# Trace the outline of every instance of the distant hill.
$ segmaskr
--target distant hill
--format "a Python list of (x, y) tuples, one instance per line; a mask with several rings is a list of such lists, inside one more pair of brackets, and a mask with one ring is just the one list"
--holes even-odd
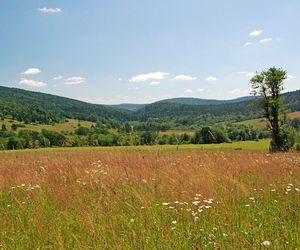
[(122, 110), (103, 105), (91, 104), (68, 98), (53, 95), (13, 88), (4, 87), (0, 86), (0, 117), (8, 115), (14, 119), (26, 122), (39, 122), (47, 124), (48, 123), (61, 121), (62, 119), (71, 118), (82, 120), (92, 121), (94, 122), (100, 119), (112, 119), (120, 121), (129, 120), (129, 111)]
[(134, 110), (140, 109), (144, 107), (145, 107), (146, 104), (135, 104), (123, 103), (125, 104), (110, 105), (111, 107), (120, 109), (131, 110), (133, 111)]
[[(219, 105), (229, 103), (234, 103), (251, 100), (255, 99), (257, 97), (251, 96), (246, 96), (238, 98), (234, 99), (228, 100), (206, 99), (195, 98), (185, 97), (174, 98), (168, 99), (164, 99), (154, 103), (171, 103), (189, 105)], [(128, 110), (139, 110), (150, 104), (135, 104), (123, 103), (125, 104), (110, 105), (111, 107), (116, 108)]]
[[(93, 122), (100, 121), (104, 124), (108, 124), (113, 127), (119, 123), (129, 121), (146, 122), (167, 123), (172, 125), (170, 126), (212, 125), (219, 122), (234, 122), (258, 118), (262, 116), (263, 109), (257, 103), (254, 97), (244, 97), (232, 100), (209, 100), (193, 98), (177, 98), (165, 100), (151, 104), (145, 105), (137, 104), (124, 104), (111, 106), (94, 104), (87, 103), (72, 99), (53, 95), (13, 88), (0, 87), (0, 119), (5, 117), (28, 123), (39, 123), (48, 124), (60, 122), (66, 119), (73, 119), (91, 121)], [(283, 94), (283, 103), (292, 111), (300, 111), (300, 91), (295, 91)]]
[(242, 97), (234, 99), (228, 100), (207, 99), (193, 98), (188, 98), (184, 97), (178, 98), (167, 99), (159, 101), (158, 103), (173, 103), (189, 105), (219, 105), (229, 103), (233, 103), (251, 100), (255, 99), (257, 97), (251, 96), (245, 96), (247, 97)]

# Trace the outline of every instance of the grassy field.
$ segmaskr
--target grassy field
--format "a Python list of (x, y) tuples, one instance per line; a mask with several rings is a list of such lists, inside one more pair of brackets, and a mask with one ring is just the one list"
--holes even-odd
[[(245, 120), (247, 121), (238, 122), (238, 124), (243, 124), (248, 126), (252, 126), (258, 128), (265, 128), (267, 126), (267, 122), (266, 119), (262, 118), (258, 118), (260, 119)], [(299, 118), (300, 118), (300, 112), (293, 112), (288, 114), (288, 118), (292, 119)]]
[(299, 197), (300, 179), (300, 155), (296, 153), (278, 154), (270, 154), (266, 151), (254, 150), (231, 150), (221, 148), (214, 150), (189, 145), (179, 148), (169, 146), (157, 147), (99, 148), (57, 149), (0, 152), (0, 249), (265, 249), (300, 249), (300, 201)]
[(25, 127), (18, 128), (18, 130), (26, 129), (35, 131), (39, 132), (43, 129), (52, 130), (52, 131), (61, 132), (73, 132), (78, 128), (78, 124), (80, 124), (80, 126), (90, 128), (94, 123), (86, 121), (80, 121), (72, 119), (70, 119), (66, 122), (60, 123), (53, 125), (33, 124), (26, 124), (13, 120), (5, 119), (4, 121), (0, 121), (0, 128), (4, 123), (9, 130), (10, 130), (12, 123), (25, 125)]

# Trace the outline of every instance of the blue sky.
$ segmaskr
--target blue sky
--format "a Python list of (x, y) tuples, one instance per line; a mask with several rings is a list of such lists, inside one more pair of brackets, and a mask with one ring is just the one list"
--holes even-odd
[(227, 0), (154, 0), (150, 1), (140, 0), (112, 0), (108, 1), (92, 0), (0, 0), (0, 85), (50, 93), (96, 103), (112, 104), (119, 103), (147, 103), (166, 98), (187, 96), (186, 97), (229, 99), (249, 94), (249, 80), (255, 71), (260, 71), (272, 66), (281, 67), (288, 71), (289, 79), (285, 84), (287, 90), (300, 89), (299, 79), (300, 75), (300, 0), (255, 0), (249, 1)]

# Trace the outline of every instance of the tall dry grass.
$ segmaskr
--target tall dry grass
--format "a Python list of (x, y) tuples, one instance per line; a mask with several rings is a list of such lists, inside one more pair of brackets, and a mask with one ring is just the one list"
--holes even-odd
[(297, 153), (279, 154), (270, 154), (258, 151), (182, 150), (99, 150), (77, 149), (75, 150), (35, 151), (30, 152), (0, 153), (0, 172), (1, 199), (0, 208), (0, 247), (26, 249), (34, 248), (65, 249), (100, 249), (104, 248), (133, 249), (144, 248), (148, 249), (233, 248), (259, 248), (269, 244), (274, 248), (282, 247), (291, 249), (299, 246), (299, 203), (300, 157)]

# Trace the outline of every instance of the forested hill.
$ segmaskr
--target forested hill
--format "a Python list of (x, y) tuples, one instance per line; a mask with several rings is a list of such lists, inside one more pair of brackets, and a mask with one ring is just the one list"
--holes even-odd
[(58, 122), (63, 119), (70, 118), (80, 119), (81, 120), (96, 121), (100, 119), (112, 119), (120, 121), (129, 120), (129, 111), (125, 111), (102, 105), (91, 104), (63, 97), (47, 94), (37, 92), (33, 92), (15, 88), (0, 87), (0, 117), (9, 115), (14, 119), (27, 122), (37, 122), (46, 123)]
[[(104, 105), (91, 104), (63, 97), (13, 88), (0, 87), (0, 117), (9, 117), (20, 121), (27, 122), (45, 123), (46, 124), (59, 122), (65, 119), (71, 118), (96, 122), (96, 121), (109, 122), (110, 124), (114, 122), (137, 121), (147, 122), (152, 121), (171, 123), (179, 125), (206, 124), (212, 124), (223, 121), (241, 121), (262, 116), (262, 111), (257, 104), (257, 100), (248, 99), (247, 96), (245, 101), (238, 100), (225, 103), (221, 105), (199, 105), (195, 105), (176, 103), (166, 101), (147, 105), (140, 109), (131, 111), (119, 109)], [(293, 111), (300, 111), (300, 90), (283, 94), (284, 103)]]
[[(211, 125), (218, 122), (222, 122), (226, 121), (233, 122), (241, 121), (256, 118), (262, 117), (263, 111), (259, 104), (257, 99), (253, 100), (250, 99), (246, 101), (227, 103), (220, 105), (191, 105), (175, 103), (161, 102), (156, 103), (145, 106), (144, 108), (136, 111), (132, 117), (137, 120), (146, 121), (150, 119), (158, 120), (162, 122), (173, 122), (174, 124), (187, 125), (197, 124), (204, 125)], [(284, 104), (292, 111), (300, 111), (300, 91), (294, 91), (282, 95)]]
[(234, 103), (252, 100), (256, 98), (257, 97), (251, 96), (245, 96), (247, 97), (243, 97), (230, 100), (225, 100), (209, 99), (191, 98), (184, 98), (186, 97), (168, 99), (162, 100), (156, 103), (171, 103), (189, 105), (218, 105), (225, 104)]
[[(188, 97), (183, 97), (160, 100), (152, 104), (161, 103), (172, 103), (176, 104), (193, 105), (218, 105), (225, 104), (234, 103), (251, 100), (255, 99), (257, 97), (251, 96), (246, 96), (238, 98), (234, 99), (228, 100), (206, 99)], [(138, 110), (143, 108), (148, 104), (139, 104), (123, 103), (125, 104), (111, 105), (110, 104), (111, 107), (128, 110)]]

